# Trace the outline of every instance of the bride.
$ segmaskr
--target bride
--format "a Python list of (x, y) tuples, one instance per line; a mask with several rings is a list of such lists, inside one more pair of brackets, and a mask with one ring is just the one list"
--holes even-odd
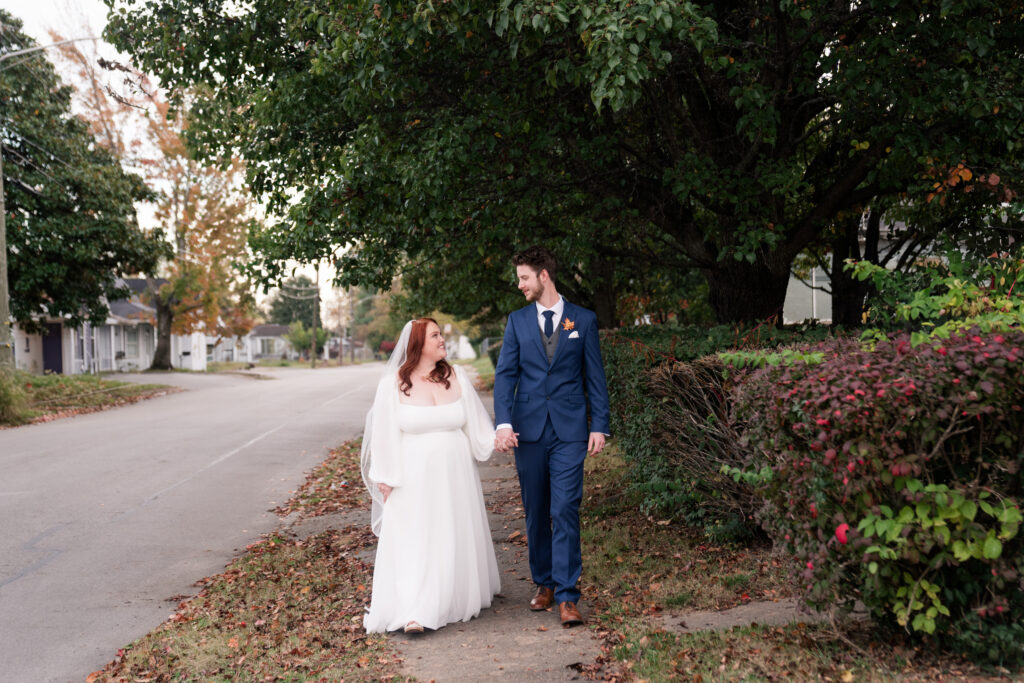
[(384, 632), (400, 629), (413, 634), (477, 616), (499, 590), (499, 576), (479, 478), (473, 459), (486, 460), (491, 456), (495, 435), (493, 424), (463, 369), (447, 363), (444, 339), (435, 320), (423, 317), (406, 323), (376, 393), (364, 434), (362, 457), (363, 479), (373, 499), (372, 529), (379, 537), (374, 570), (371, 604), (363, 622), (367, 632)]

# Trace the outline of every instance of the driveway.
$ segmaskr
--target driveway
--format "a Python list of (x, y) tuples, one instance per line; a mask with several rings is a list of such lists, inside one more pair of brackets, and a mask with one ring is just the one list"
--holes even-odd
[(186, 391), (99, 413), (0, 431), (0, 682), (80, 681), (111, 659), (118, 648), (151, 631), (171, 613), (181, 596), (195, 594), (194, 581), (219, 572), (244, 547), (278, 526), (272, 508), (285, 501), (330, 448), (359, 434), (382, 367), (378, 364), (338, 368), (259, 371), (273, 379), (262, 381), (239, 375), (149, 374), (125, 379), (179, 385)]

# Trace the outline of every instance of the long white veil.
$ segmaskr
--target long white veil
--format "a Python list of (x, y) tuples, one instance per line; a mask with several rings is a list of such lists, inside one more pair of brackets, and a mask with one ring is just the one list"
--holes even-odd
[(370, 477), (373, 454), (373, 421), (375, 412), (389, 414), (392, 407), (392, 402), (397, 403), (397, 384), (395, 378), (399, 370), (406, 360), (408, 343), (414, 321), (409, 320), (404, 326), (394, 349), (385, 367), (384, 375), (378, 388), (373, 406), (368, 412), (365, 421), (361, 451), (361, 471), (363, 480), (372, 498), (371, 517), (371, 527), (374, 533), (379, 535), (381, 518), (384, 501), (375, 481)]

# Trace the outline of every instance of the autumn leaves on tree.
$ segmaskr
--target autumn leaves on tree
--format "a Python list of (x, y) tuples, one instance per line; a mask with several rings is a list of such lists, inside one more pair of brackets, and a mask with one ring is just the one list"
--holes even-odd
[[(169, 242), (163, 272), (165, 278), (148, 278), (148, 297), (156, 310), (158, 337), (152, 369), (171, 369), (170, 335), (202, 331), (219, 339), (245, 335), (254, 324), (255, 302), (248, 282), (240, 278), (235, 266), (245, 259), (247, 237), (254, 218), (250, 200), (244, 188), (242, 163), (236, 158), (217, 166), (200, 164), (190, 157), (184, 138), (188, 119), (181, 108), (173, 112), (145, 77), (126, 67), (83, 53), (76, 45), (64, 45), (60, 53), (65, 63), (76, 69), (76, 81), (84, 86), (77, 91), (84, 117), (99, 143), (125, 165), (136, 170), (154, 191), (153, 215)], [(128, 91), (116, 92), (107, 81), (110, 73), (98, 70), (101, 65), (116, 73), (127, 73)]]

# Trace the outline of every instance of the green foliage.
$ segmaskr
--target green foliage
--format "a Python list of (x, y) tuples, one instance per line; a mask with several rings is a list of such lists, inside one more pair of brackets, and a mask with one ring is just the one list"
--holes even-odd
[(0, 424), (18, 424), (24, 419), (27, 408), (27, 399), (20, 374), (8, 368), (0, 367)]
[(872, 281), (876, 294), (868, 313), (868, 321), (874, 328), (865, 332), (865, 338), (882, 338), (885, 332), (900, 329), (911, 331), (911, 342), (914, 346), (933, 340), (948, 339), (952, 333), (976, 326), (982, 331), (1005, 330), (1024, 325), (1024, 283), (1020, 282), (1024, 271), (1024, 249), (1019, 248), (1011, 255), (993, 256), (978, 262), (964, 258), (959, 251), (949, 251), (944, 259), (926, 262), (907, 272), (894, 272), (866, 262), (848, 263), (856, 279)]
[(749, 516), (755, 511), (749, 484), (736, 485), (721, 473), (722, 464), (742, 465), (746, 453), (738, 448), (738, 435), (729, 418), (729, 390), (736, 377), (727, 377), (720, 362), (712, 356), (725, 349), (775, 348), (798, 340), (821, 339), (829, 332), (826, 328), (802, 327), (785, 330), (766, 326), (750, 329), (728, 326), (708, 328), (664, 325), (627, 328), (602, 333), (602, 346), (612, 410), (612, 431), (630, 466), (630, 480), (641, 492), (643, 509), (681, 518), (718, 540), (747, 538), (759, 531)]
[(1020, 666), (1024, 661), (1019, 624), (1024, 617), (1024, 546), (1019, 532), (1024, 491), (1024, 386), (1019, 371), (1024, 353), (1024, 331), (983, 334), (976, 330), (952, 332), (948, 339), (913, 346), (907, 334), (886, 338), (869, 351), (853, 340), (838, 340), (816, 348), (826, 356), (820, 365), (795, 364), (765, 368), (752, 374), (739, 390), (736, 409), (750, 453), (746, 468), (767, 504), (759, 516), (777, 543), (794, 554), (801, 567), (800, 578), (811, 606), (850, 609), (860, 599), (881, 625), (904, 629), (990, 663)]
[[(11, 314), (25, 330), (38, 331), (37, 316), (64, 316), (72, 326), (87, 320), (100, 324), (109, 312), (105, 301), (128, 296), (129, 290), (117, 287), (117, 278), (128, 273), (152, 271), (166, 248), (159, 235), (147, 235), (137, 226), (135, 202), (152, 198), (152, 194), (139, 176), (124, 171), (116, 159), (93, 139), (86, 123), (70, 112), (70, 89), (63, 85), (41, 51), (6, 61), (0, 73), (0, 119), (3, 123), (3, 164)], [(31, 47), (35, 44), (20, 30), (22, 22), (0, 9), (0, 53)]]
[(518, 247), (543, 240), (570, 262), (563, 283), (570, 298), (596, 309), (604, 327), (613, 325), (616, 294), (644, 294), (663, 281), (675, 290), (695, 264), (708, 279), (710, 302), (719, 320), (761, 320), (779, 312), (794, 257), (820, 240), (837, 218), (874, 200), (925, 196), (944, 172), (964, 161), (1008, 179), (1020, 179), (1019, 129), (1024, 118), (1024, 65), (1018, 56), (1024, 33), (1017, 9), (995, 0), (951, 0), (939, 6), (874, 0), (853, 4), (811, 0), (768, 8), (758, 2), (693, 4), (685, 0), (617, 0), (593, 4), (556, 0), (291, 4), (277, 0), (242, 6), (227, 0), (126, 0), (112, 13), (106, 36), (172, 90), (202, 85), (208, 93), (193, 111), (191, 143), (208, 157), (242, 154), (254, 192), (265, 199), (275, 220), (251, 238), (259, 259), (250, 270), (264, 281), (278, 280), (289, 258), (309, 262), (336, 255), (343, 281), (387, 289), (398, 272), (422, 310), (441, 309), (459, 316), (498, 315), (515, 305), (505, 256)]
[[(296, 351), (304, 357), (308, 357), (312, 343), (312, 328), (307, 328), (301, 320), (296, 320), (289, 325), (289, 330), (285, 337)], [(316, 351), (318, 356), (323, 353), (323, 348), (326, 342), (328, 334), (323, 328), (317, 328), (316, 333)]]
[(67, 375), (48, 373), (39, 375), (17, 370), (5, 370), (0, 367), (0, 424), (20, 425), (45, 415), (73, 415), (96, 411), (145, 399), (161, 393), (168, 388), (163, 385), (115, 381), (93, 374)]
[(825, 359), (822, 351), (809, 351), (799, 348), (786, 348), (776, 351), (747, 351), (719, 352), (718, 357), (724, 364), (739, 369), (754, 369), (766, 367), (777, 367), (781, 365), (789, 365), (800, 362), (810, 366), (820, 363)]

